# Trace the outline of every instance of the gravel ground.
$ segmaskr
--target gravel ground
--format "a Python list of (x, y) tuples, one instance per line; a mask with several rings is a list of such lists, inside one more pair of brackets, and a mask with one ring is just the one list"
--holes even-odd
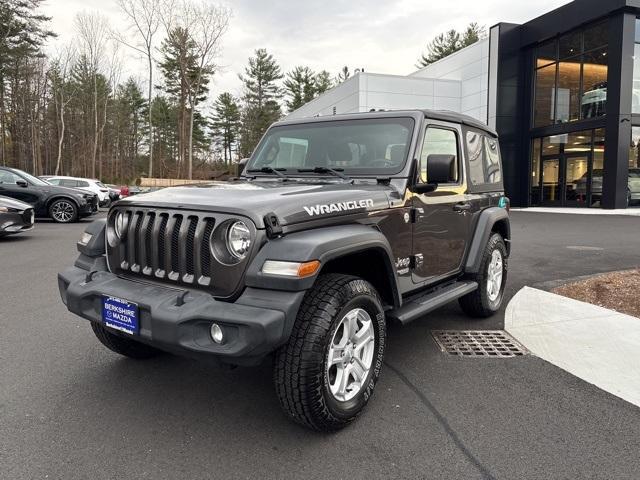
[(572, 283), (553, 289), (553, 293), (596, 305), (636, 317), (640, 317), (640, 269), (607, 273), (577, 282)]

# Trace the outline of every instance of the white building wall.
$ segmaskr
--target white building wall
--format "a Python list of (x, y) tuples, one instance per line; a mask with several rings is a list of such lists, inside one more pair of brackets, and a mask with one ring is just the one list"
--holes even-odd
[(460, 107), (459, 112), (466, 114), (485, 122), (487, 121), (487, 113), (489, 74), (489, 39), (484, 39), (441, 60), (410, 74), (409, 77), (418, 77), (422, 78), (455, 80), (461, 82)]
[(359, 76), (356, 75), (337, 86), (329, 90), (317, 98), (291, 113), (287, 117), (287, 119), (293, 119), (317, 116), (324, 116), (343, 113), (355, 113), (361, 111), (359, 108), (360, 96), (360, 87)]
[(469, 115), (486, 123), (488, 114), (489, 41), (487, 38), (407, 76), (403, 76), (368, 73), (359, 73), (288, 115), (287, 119), (369, 111), (373, 110), (424, 109), (449, 110)]

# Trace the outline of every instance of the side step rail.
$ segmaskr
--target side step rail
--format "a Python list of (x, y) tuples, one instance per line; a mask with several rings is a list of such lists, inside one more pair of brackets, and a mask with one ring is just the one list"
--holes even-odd
[(394, 310), (388, 311), (386, 315), (388, 319), (396, 320), (404, 325), (423, 316), (432, 311), (448, 303), (474, 291), (478, 288), (478, 283), (473, 281), (461, 281), (443, 287), (407, 301), (399, 308)]

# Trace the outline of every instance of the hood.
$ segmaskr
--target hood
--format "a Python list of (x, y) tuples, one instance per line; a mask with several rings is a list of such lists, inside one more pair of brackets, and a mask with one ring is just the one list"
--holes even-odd
[(361, 183), (353, 184), (337, 182), (297, 181), (283, 182), (279, 180), (220, 182), (169, 188), (125, 198), (117, 203), (121, 206), (132, 205), (141, 206), (201, 210), (215, 212), (222, 212), (247, 216), (252, 219), (258, 228), (264, 228), (263, 219), (267, 213), (276, 213), (282, 226), (307, 221), (341, 216), (349, 214), (362, 213), (389, 208), (391, 195), (398, 197), (397, 191), (392, 186), (373, 183)]
[(66, 187), (55, 185), (48, 185), (44, 186), (39, 186), (40, 189), (45, 192), (50, 192), (71, 195), (83, 195), (96, 196), (96, 194), (92, 192), (85, 190), (68, 187)]
[(24, 210), (32, 208), (32, 206), (26, 203), (4, 196), (0, 196), (0, 206), (20, 210)]

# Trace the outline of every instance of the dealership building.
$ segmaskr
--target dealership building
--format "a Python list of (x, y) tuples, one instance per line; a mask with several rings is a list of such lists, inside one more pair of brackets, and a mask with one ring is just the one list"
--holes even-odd
[(406, 76), (361, 72), (290, 114), (289, 118), (332, 115), (382, 109), (386, 110), (415, 108), (451, 110), (467, 114), (487, 123), (499, 132), (505, 175), (505, 187), (514, 206), (535, 206), (625, 208), (640, 205), (640, 19), (640, 0), (577, 0), (523, 24), (500, 23), (492, 27), (487, 38), (452, 55)]

